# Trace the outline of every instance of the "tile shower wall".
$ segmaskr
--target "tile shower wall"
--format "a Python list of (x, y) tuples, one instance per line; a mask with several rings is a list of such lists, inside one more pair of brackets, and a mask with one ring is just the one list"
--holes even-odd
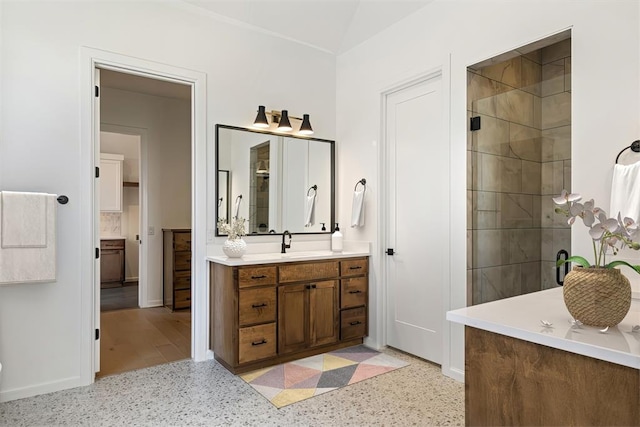
[(559, 43), (485, 67), (468, 70), (468, 117), (481, 116), (481, 130), (468, 132), (468, 162), (467, 193), (468, 219), (467, 229), (468, 247), (467, 264), (468, 304), (475, 304), (535, 291), (553, 286), (555, 282), (555, 254), (561, 248), (569, 249), (570, 231), (560, 216), (554, 214), (551, 197), (570, 185), (570, 39)]

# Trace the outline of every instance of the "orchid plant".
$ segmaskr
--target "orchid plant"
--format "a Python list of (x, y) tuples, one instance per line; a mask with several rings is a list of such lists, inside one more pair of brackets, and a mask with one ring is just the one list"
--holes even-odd
[(217, 223), (217, 227), (220, 233), (225, 234), (229, 240), (236, 240), (247, 234), (245, 233), (245, 224), (246, 220), (241, 217), (237, 217), (231, 220), (229, 224), (225, 218), (220, 218)]
[(626, 217), (622, 219), (619, 212), (616, 219), (608, 218), (606, 212), (600, 208), (595, 206), (593, 199), (580, 204), (582, 198), (579, 194), (575, 194), (562, 190), (562, 194), (552, 199), (556, 205), (555, 213), (564, 214), (568, 219), (568, 224), (573, 225), (577, 218), (581, 218), (585, 226), (589, 228), (589, 233), (593, 241), (594, 261), (592, 266), (586, 258), (579, 256), (572, 256), (564, 260), (557, 260), (557, 267), (567, 262), (573, 262), (585, 268), (593, 267), (606, 268), (613, 268), (620, 265), (625, 265), (640, 273), (640, 265), (634, 266), (625, 261), (617, 260), (606, 263), (607, 250), (611, 249), (612, 255), (617, 255), (619, 250), (628, 247), (636, 250), (640, 250), (640, 243), (633, 240), (640, 238), (640, 229), (633, 219)]

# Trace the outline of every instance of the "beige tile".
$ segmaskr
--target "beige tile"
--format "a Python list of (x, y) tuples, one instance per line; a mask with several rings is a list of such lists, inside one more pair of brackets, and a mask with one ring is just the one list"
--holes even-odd
[(541, 262), (531, 262), (529, 263), (523, 263), (520, 265), (521, 269), (521, 276), (520, 280), (521, 284), (521, 294), (539, 291), (542, 288), (541, 283)]
[(569, 58), (565, 58), (565, 80), (564, 85), (565, 91), (571, 92), (571, 57), (567, 57)]
[(473, 249), (472, 256), (473, 268), (482, 268), (501, 265), (507, 262), (509, 257), (509, 230), (474, 230), (472, 233)]
[(541, 241), (540, 243), (539, 229), (513, 229), (508, 231), (510, 235), (509, 244), (509, 263), (518, 263), (540, 261)]
[(479, 192), (474, 192), (474, 201), (478, 210), (493, 211), (497, 211), (497, 203), (498, 193), (477, 191)]
[(542, 195), (553, 197), (559, 195), (564, 188), (564, 166), (563, 161), (556, 161), (554, 162), (546, 162), (541, 164), (541, 182), (540, 191)]
[(474, 254), (475, 250), (474, 245), (474, 232), (471, 230), (467, 230), (467, 261), (467, 269), (469, 269), (473, 267), (474, 261)]
[(552, 196), (541, 196), (541, 227), (546, 228), (565, 228), (567, 225), (567, 219), (564, 215), (555, 213), (555, 205), (552, 200)]
[(467, 71), (467, 76), (467, 109), (473, 111), (473, 105), (474, 101), (477, 101), (492, 97), (494, 95), (495, 89), (493, 83), (487, 78), (475, 73)]
[(556, 280), (556, 271), (555, 262), (545, 261), (541, 261), (541, 283), (542, 289), (549, 289), (557, 287)]
[(473, 150), (473, 133), (470, 129), (470, 120), (473, 115), (472, 111), (468, 110), (467, 111), (467, 150)]
[(515, 88), (521, 87), (522, 81), (522, 64), (521, 57), (519, 56), (503, 62), (487, 66), (481, 69), (480, 73), (487, 78), (506, 84)]
[(481, 129), (477, 131), (472, 132), (473, 138), (473, 146), (476, 151), (486, 153), (505, 156), (509, 155), (509, 122), (484, 115), (480, 115), (481, 119)]
[(548, 161), (565, 160), (571, 158), (571, 125), (558, 127), (544, 130), (541, 132), (542, 138), (542, 147), (541, 160), (544, 162)]
[(540, 130), (530, 127), (511, 123), (509, 127), (510, 147), (511, 149), (510, 156), (531, 161), (540, 161), (541, 157), (541, 147), (542, 143)]
[[(567, 250), (570, 254), (571, 250), (571, 229), (567, 226), (564, 228), (547, 228), (541, 229), (541, 260), (555, 262), (558, 251), (562, 249)], [(581, 224), (576, 224), (576, 226), (581, 226)]]
[(495, 229), (496, 227), (497, 210), (496, 197), (496, 193), (475, 191), (477, 192), (473, 192), (472, 201), (473, 207), (472, 211), (473, 218), (472, 229)]
[(541, 55), (542, 63), (543, 65), (557, 60), (563, 58), (571, 56), (571, 39), (566, 39), (552, 45), (546, 47), (542, 49)]
[(522, 193), (530, 195), (535, 194), (540, 194), (541, 184), (541, 163), (522, 160)]
[(473, 305), (473, 270), (471, 269), (467, 269), (466, 291), (466, 306), (470, 306)]
[(503, 93), (496, 96), (496, 117), (505, 120), (519, 124), (530, 126), (534, 126), (534, 97), (532, 94), (519, 90), (511, 90), (511, 91)]
[(541, 129), (542, 127), (542, 101), (540, 97), (534, 96), (533, 99), (533, 108), (534, 120), (533, 127), (537, 129)]
[(476, 305), (482, 303), (482, 285), (481, 287), (482, 279), (482, 269), (471, 269), (472, 281), (472, 305)]
[(541, 196), (532, 195), (533, 215), (533, 223), (532, 221), (533, 227), (541, 227)]
[(479, 181), (479, 171), (478, 158), (477, 153), (471, 151), (467, 151), (467, 189), (477, 190), (478, 185)]
[(522, 90), (534, 94), (532, 95), (541, 96), (542, 68), (540, 64), (523, 57), (522, 60)]
[(506, 193), (499, 193), (498, 204), (497, 226), (500, 228), (531, 228), (533, 223), (533, 197), (529, 195)]
[(542, 125), (541, 127), (543, 130), (571, 124), (571, 94), (568, 92), (563, 92), (558, 94), (542, 98)]
[(520, 192), (522, 187), (521, 182), (521, 161), (517, 159), (486, 154), (478, 153), (478, 190), (487, 191), (497, 191), (517, 193)]
[(520, 293), (520, 280), (521, 272), (519, 264), (515, 264), (474, 270), (474, 285), (480, 289), (474, 292), (474, 299), (477, 299), (479, 303), (489, 302), (517, 295)]
[(565, 59), (561, 59), (542, 66), (542, 74), (541, 93), (542, 97), (548, 96), (563, 92), (565, 89)]
[(572, 186), (572, 182), (571, 175), (572, 175), (571, 160), (565, 160), (563, 163), (564, 167), (564, 171), (563, 178), (564, 183), (563, 188), (570, 190)]
[(542, 60), (541, 52), (541, 48), (536, 50), (523, 54), (523, 57), (528, 59), (538, 64), (541, 64)]
[(469, 190), (467, 190), (467, 230), (472, 229), (473, 227), (474, 204), (473, 201), (473, 191)]

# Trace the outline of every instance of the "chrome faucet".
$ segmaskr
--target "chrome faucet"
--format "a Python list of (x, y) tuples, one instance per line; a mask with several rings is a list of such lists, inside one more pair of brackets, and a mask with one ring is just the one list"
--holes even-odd
[[(292, 237), (291, 233), (287, 230), (285, 230), (282, 234), (282, 238), (281, 253), (286, 253), (286, 249), (291, 247), (291, 241)], [(288, 235), (289, 237), (289, 243), (287, 244), (285, 244), (285, 236)]]

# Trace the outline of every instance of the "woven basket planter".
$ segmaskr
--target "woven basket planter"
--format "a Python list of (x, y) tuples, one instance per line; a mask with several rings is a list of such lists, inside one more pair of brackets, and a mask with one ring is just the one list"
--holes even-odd
[(614, 326), (620, 323), (629, 312), (631, 301), (631, 288), (629, 280), (616, 268), (591, 268), (575, 267), (565, 276), (563, 291), (565, 305), (573, 317), (586, 325), (601, 327)]

